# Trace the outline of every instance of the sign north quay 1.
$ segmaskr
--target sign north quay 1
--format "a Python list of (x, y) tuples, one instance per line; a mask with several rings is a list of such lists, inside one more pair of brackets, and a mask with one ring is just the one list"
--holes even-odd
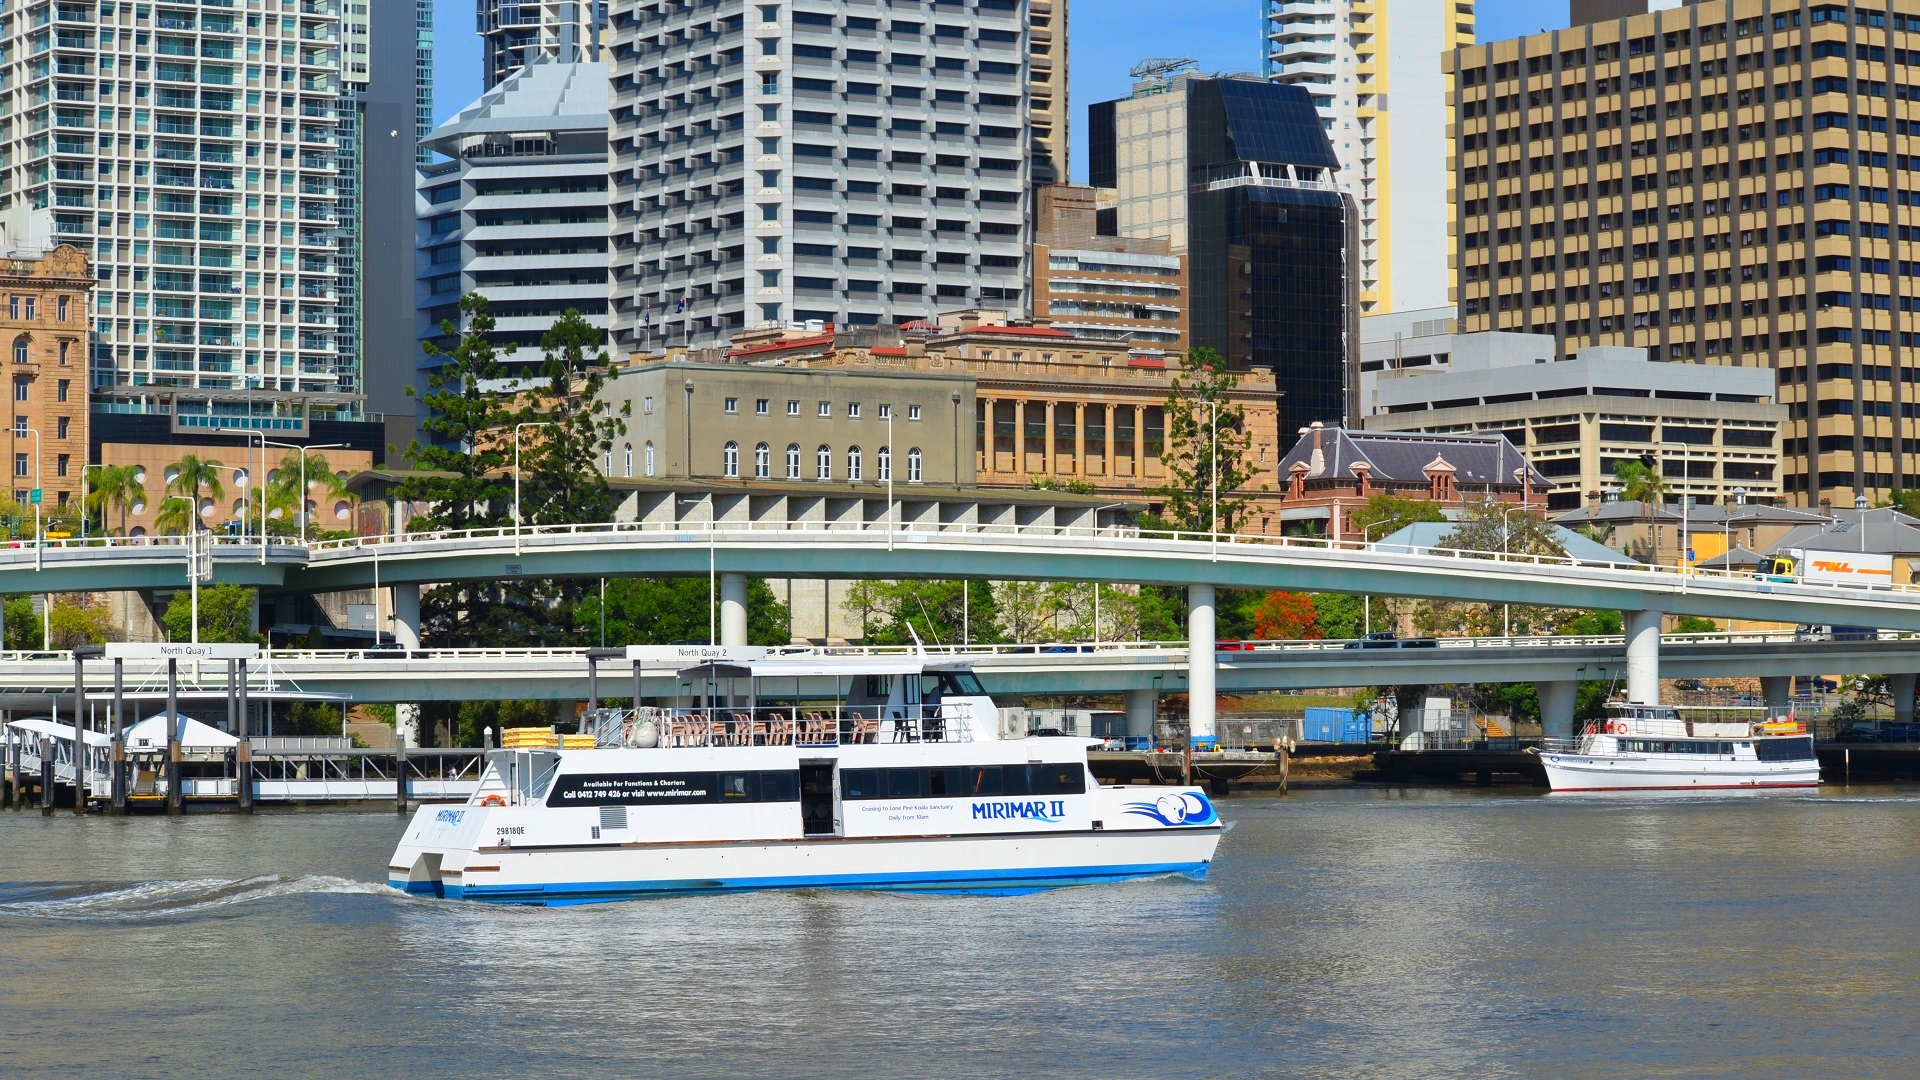
[(257, 659), (261, 653), (261, 646), (251, 643), (211, 643), (191, 644), (111, 642), (104, 645), (104, 657), (112, 659), (153, 660), (248, 660)]

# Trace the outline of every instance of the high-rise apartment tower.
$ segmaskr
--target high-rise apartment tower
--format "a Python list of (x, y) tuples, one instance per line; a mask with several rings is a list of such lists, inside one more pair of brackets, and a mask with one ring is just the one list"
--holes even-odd
[(611, 197), (613, 220), (612, 329), (616, 354), (669, 345), (722, 346), (740, 326), (814, 320), (854, 326), (931, 317), (936, 311), (984, 305), (1025, 312), (1031, 214), (1030, 38), (1027, 5), (1019, 0), (809, 1), (803, 6), (729, 0), (690, 6), (656, 0), (616, 0), (612, 8)]
[(476, 0), (477, 31), (483, 39), (483, 77), (485, 89), (491, 89), (521, 67), (538, 60), (570, 63), (597, 59), (600, 28), (605, 22), (606, 0)]
[(1447, 189), (1446, 99), (1452, 85), (1442, 68), (1442, 55), (1475, 41), (1474, 0), (1263, 0), (1264, 72), (1274, 82), (1301, 86), (1310, 93), (1341, 166), (1334, 179), (1353, 191), (1360, 213), (1359, 289), (1363, 313), (1432, 307), (1448, 301), (1450, 201)]
[(1036, 186), (1063, 183), (1069, 181), (1070, 109), (1069, 99), (1068, 0), (1028, 0), (1031, 44), (1031, 77), (1030, 82), (1033, 155), (1033, 182)]
[[(1920, 88), (1908, 85), (1920, 56), (1920, 2), (1898, 0), (1889, 7), (1775, 6), (1756, 0), (1705, 2), (1460, 50), (1448, 59), (1459, 86), (1451, 131), (1457, 171), (1459, 306), (1463, 330), (1516, 329), (1556, 335), (1564, 356), (1594, 344), (1634, 346), (1668, 361), (1772, 367), (1789, 417), (1783, 433), (1783, 492), (1796, 501), (1875, 499), (1920, 480), (1920, 447), (1910, 433), (1920, 402), (1920, 290), (1907, 242), (1920, 235), (1920, 191), (1912, 190), (1920, 159), (1901, 152), (1920, 129)], [(1677, 488), (1709, 467), (1671, 446), (1661, 465)], [(1694, 436), (1675, 430), (1660, 438), (1684, 443)]]

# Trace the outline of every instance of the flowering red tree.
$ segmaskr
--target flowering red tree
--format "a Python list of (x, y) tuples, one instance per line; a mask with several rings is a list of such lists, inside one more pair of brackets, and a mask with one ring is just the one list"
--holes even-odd
[(1253, 611), (1253, 636), (1260, 640), (1318, 640), (1324, 636), (1318, 625), (1316, 609), (1310, 596), (1300, 593), (1276, 591), (1268, 593)]

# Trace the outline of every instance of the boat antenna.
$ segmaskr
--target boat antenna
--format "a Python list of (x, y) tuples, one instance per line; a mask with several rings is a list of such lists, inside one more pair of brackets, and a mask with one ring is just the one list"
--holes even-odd
[(913, 639), (917, 655), (924, 657), (927, 655), (923, 642), (917, 632), (912, 626), (910, 620), (905, 624), (908, 632)]
[[(921, 599), (917, 587), (911, 592), (923, 616), (928, 620), (930, 634), (935, 638), (936, 646), (943, 646), (935, 624)], [(916, 633), (915, 637), (916, 643), (920, 642)]]

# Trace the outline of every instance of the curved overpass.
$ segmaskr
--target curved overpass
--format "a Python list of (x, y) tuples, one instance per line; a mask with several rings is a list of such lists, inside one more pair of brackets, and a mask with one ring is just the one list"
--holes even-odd
[(686, 528), (627, 522), (593, 526), (365, 538), (314, 544), (305, 565), (288, 569), (286, 587), (314, 591), (500, 579), (734, 575), (786, 578), (949, 578), (1079, 581), (1385, 595), (1423, 599), (1656, 612), (1790, 623), (1840, 624), (1920, 631), (1920, 592), (1910, 587), (1866, 589), (1765, 582), (1743, 575), (1715, 575), (1634, 564), (1599, 565), (1490, 553), (1404, 553), (1298, 538), (1226, 536), (1147, 537), (1109, 529), (956, 525), (898, 530), (802, 522)]

